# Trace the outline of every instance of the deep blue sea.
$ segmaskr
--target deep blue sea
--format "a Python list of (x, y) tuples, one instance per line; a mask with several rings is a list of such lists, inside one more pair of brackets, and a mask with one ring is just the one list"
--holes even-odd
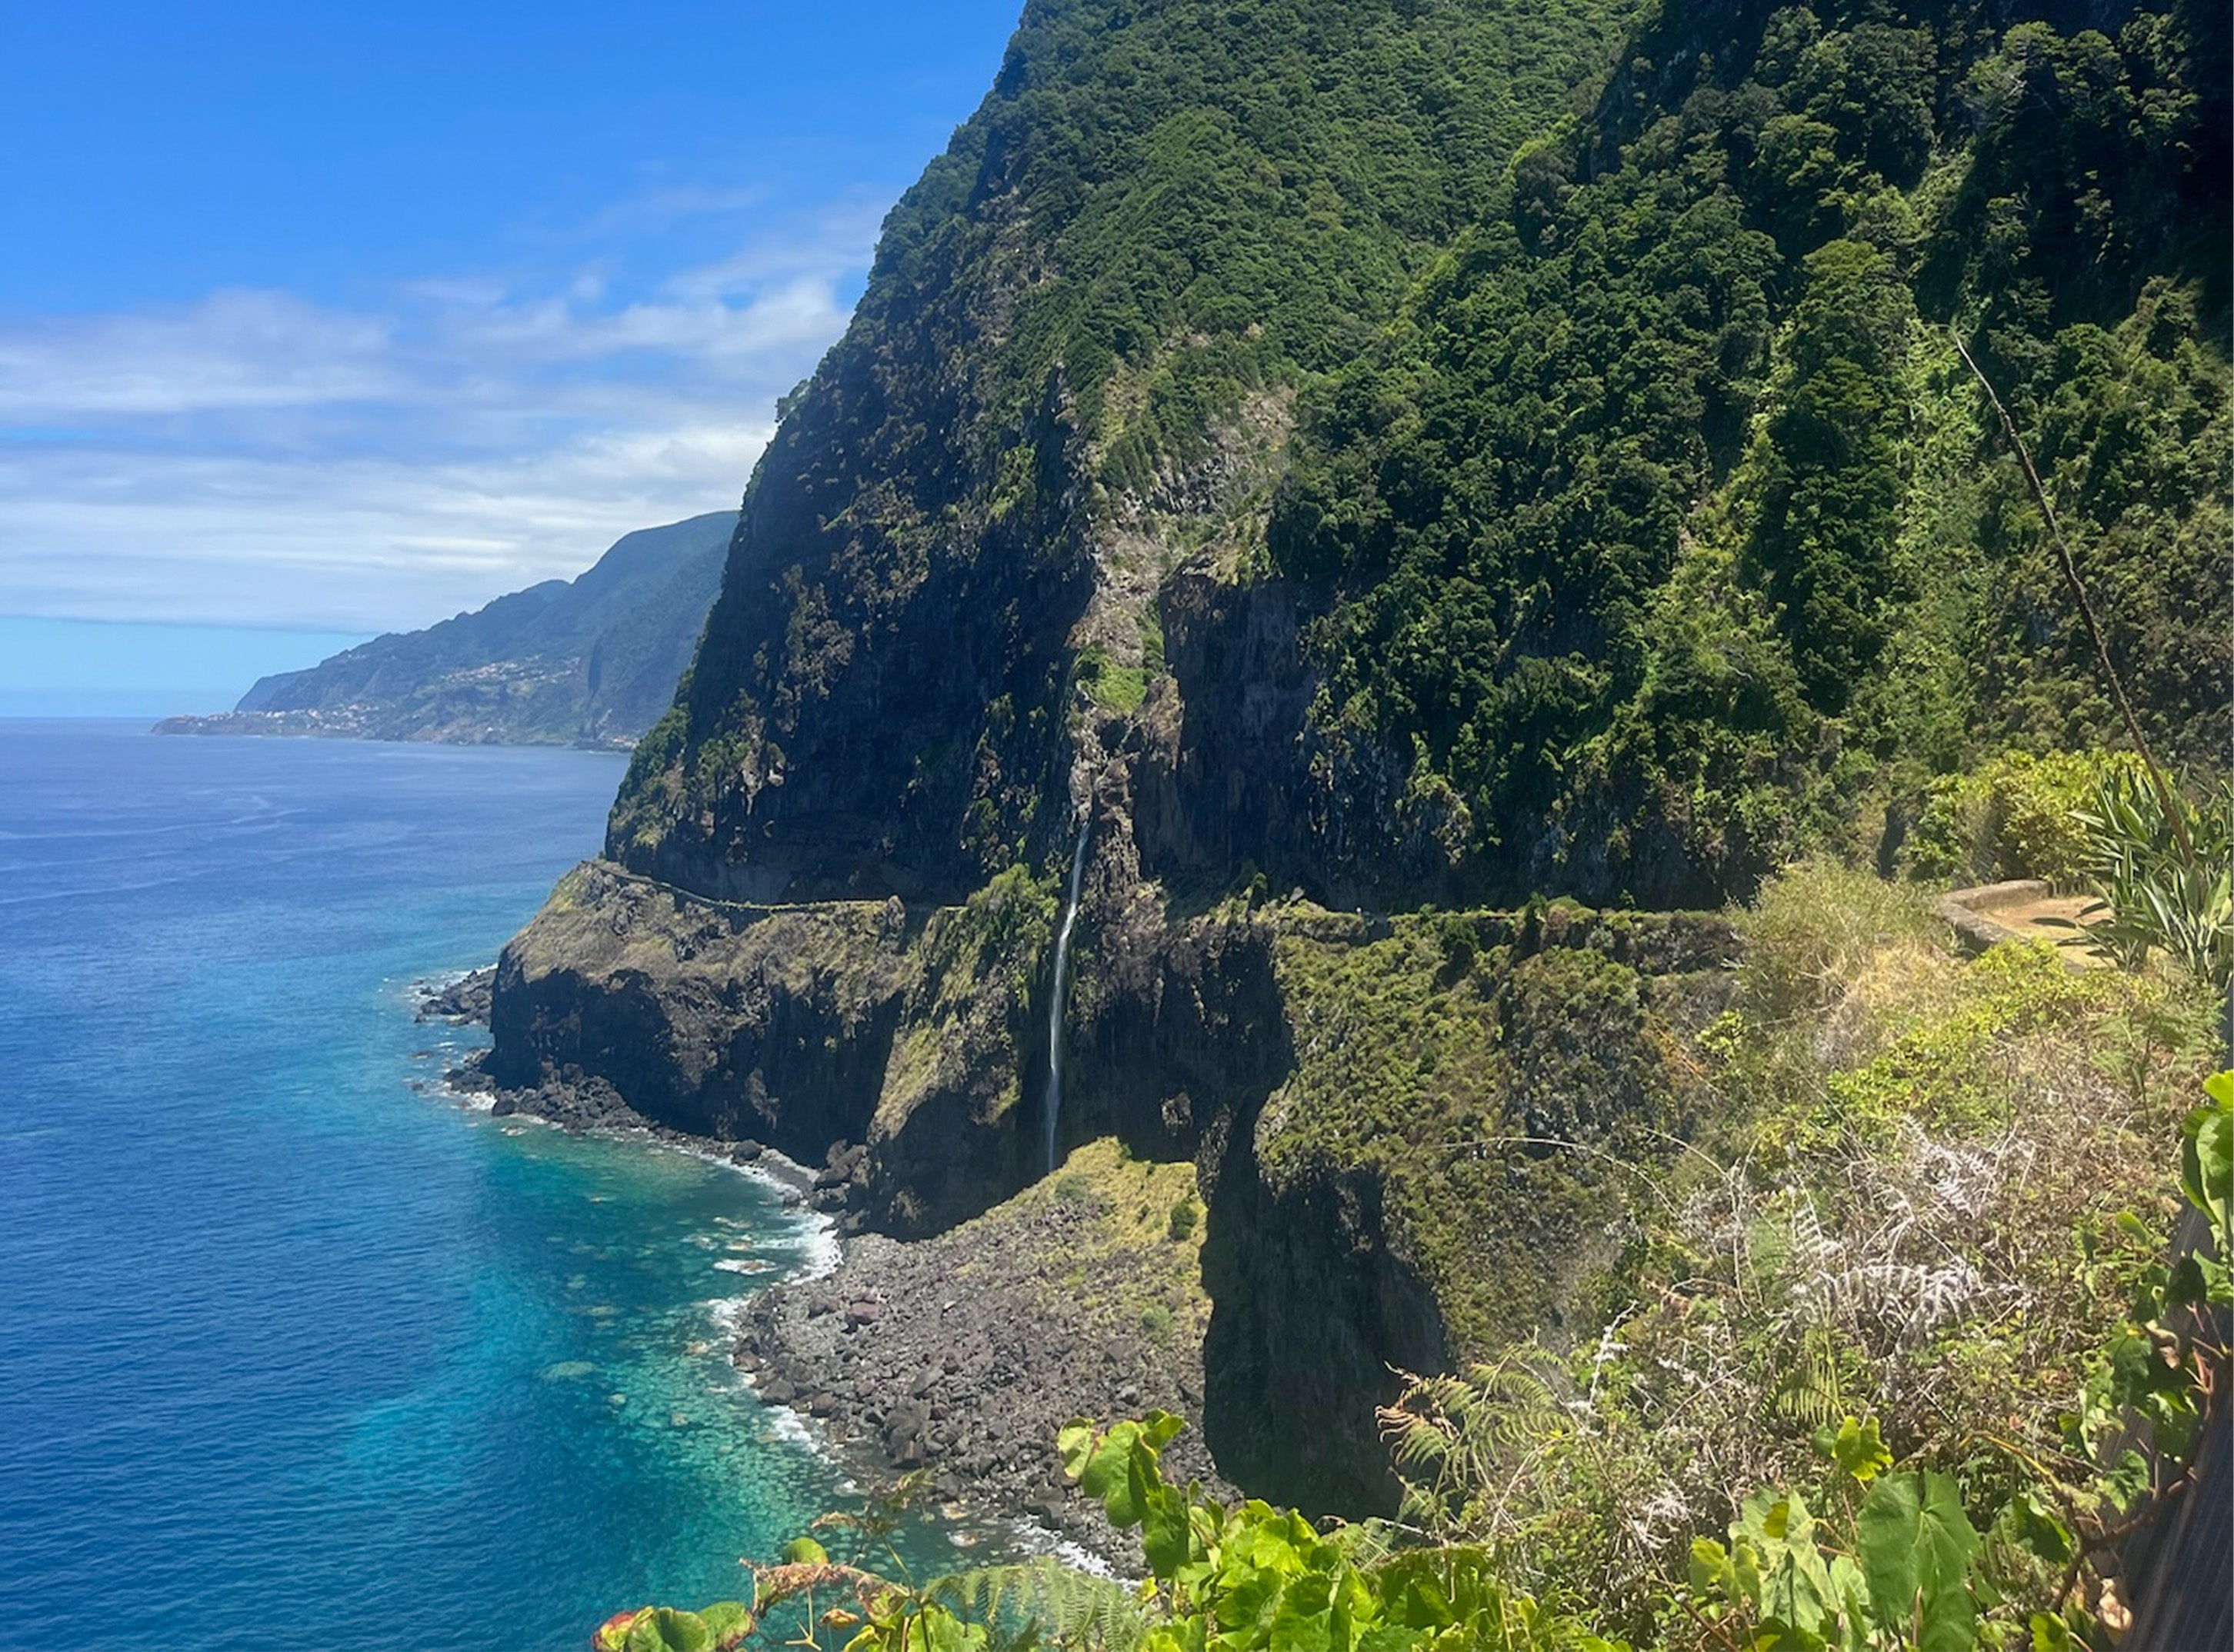
[(690, 1604), (738, 1593), (740, 1555), (765, 1555), (839, 1498), (836, 1474), (744, 1391), (722, 1355), (723, 1306), (801, 1261), (813, 1237), (743, 1173), (644, 1144), (582, 1139), (461, 1107), (438, 1080), (477, 1035), (414, 1022), (412, 983), (488, 961), (569, 865), (596, 850), (620, 762), (591, 753), (157, 736), (116, 723), (0, 722), (0, 1647), (101, 1652), (307, 1644), (327, 1649), (570, 1649), (610, 1611), (655, 1599)]

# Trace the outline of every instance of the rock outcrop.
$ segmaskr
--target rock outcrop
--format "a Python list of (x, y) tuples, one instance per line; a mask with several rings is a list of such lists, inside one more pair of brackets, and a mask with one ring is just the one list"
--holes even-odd
[[(1575, 908), (1374, 918), (1293, 900), (1173, 914), (1122, 872), (1131, 837), (1114, 820), (1100, 834), (1081, 919), (1063, 1146), (1109, 1139), (1142, 1163), (1186, 1163), (1205, 1208), (1205, 1375), (1195, 1412), (1223, 1472), (1310, 1507), (1385, 1509), (1394, 1493), (1372, 1420), (1400, 1369), (1440, 1368), (1463, 1349), (1558, 1322), (1570, 1291), (1605, 1260), (1597, 1234), (1629, 1191), (1601, 1160), (1655, 1161), (1693, 1124), (1697, 1101), (1660, 1052), (1718, 1003), (1734, 943), (1716, 918), (1591, 914)], [(898, 900), (780, 906), (715, 902), (595, 862), (572, 872), (499, 963), (487, 1077), (516, 1106), (572, 1124), (641, 1119), (717, 1142), (761, 1142), (825, 1170), (817, 1196), (852, 1230), (968, 1245), (965, 1224), (1042, 1182), (1042, 1004), (1055, 922), (1052, 882), (1007, 877), (959, 906), (912, 909)], [(759, 1355), (783, 1355), (780, 1322), (768, 1322)], [(1039, 1310), (1010, 1290), (1011, 1312)]]

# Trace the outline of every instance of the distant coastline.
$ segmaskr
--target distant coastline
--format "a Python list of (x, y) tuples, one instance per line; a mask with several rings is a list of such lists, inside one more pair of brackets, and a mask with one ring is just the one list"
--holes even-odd
[(386, 740), (404, 743), (468, 745), (529, 745), (622, 753), (633, 751), (637, 737), (619, 735), (565, 738), (554, 735), (521, 732), (493, 723), (478, 731), (459, 728), (391, 734), (376, 729), (364, 708), (345, 706), (286, 711), (245, 711), (171, 716), (155, 722), (148, 732), (160, 735)]
[(711, 513), (624, 535), (576, 579), (545, 581), (421, 630), (387, 634), (334, 654), (314, 667), (260, 677), (226, 713), (166, 717), (153, 727), (157, 735), (349, 739), (470, 745), (534, 745), (625, 753), (670, 707), (719, 587), (737, 512)]

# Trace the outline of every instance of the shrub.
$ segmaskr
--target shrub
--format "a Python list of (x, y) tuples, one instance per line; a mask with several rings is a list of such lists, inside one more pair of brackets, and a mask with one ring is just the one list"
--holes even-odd
[(1966, 775), (1942, 777), (1930, 788), (1902, 856), (1912, 877), (1969, 883), (2035, 877), (2065, 887), (2078, 882), (2090, 865), (2089, 838), (2077, 814), (2108, 775), (2139, 772), (2128, 754), (2057, 754), (2038, 758), (2025, 753), (2004, 753)]
[(1889, 943), (1904, 939), (1929, 942), (1940, 930), (1918, 893), (1863, 872), (1823, 860), (1790, 865), (1764, 884), (1741, 924), (1748, 944), (1739, 978), (1749, 1018), (1758, 1023), (1778, 1023), (1831, 1007), (1871, 955)]
[(1199, 1208), (1191, 1196), (1183, 1196), (1171, 1205), (1167, 1225), (1168, 1237), (1174, 1242), (1182, 1242), (1191, 1237), (1198, 1225)]
[(2234, 852), (2234, 796), (2222, 781), (2218, 795), (2201, 806), (2177, 788), (2166, 798), (2131, 767), (2102, 773), (2088, 803), (2073, 816), (2083, 834), (2090, 883), (2098, 898), (2074, 927), (2095, 947), (2129, 968), (2144, 964), (2152, 952), (2161, 952), (2180, 970), (2223, 998), (2234, 979), (2234, 888), (2230, 888), (2230, 858)]

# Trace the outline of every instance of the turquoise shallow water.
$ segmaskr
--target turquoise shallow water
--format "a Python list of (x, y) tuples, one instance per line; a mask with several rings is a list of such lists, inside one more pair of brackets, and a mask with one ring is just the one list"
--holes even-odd
[(839, 1497), (835, 1475), (743, 1391), (718, 1349), (724, 1305), (799, 1262), (812, 1240), (760, 1183), (677, 1152), (568, 1137), (419, 1093), (475, 1035), (412, 1022), (410, 983), (489, 959), (565, 867), (596, 847), (619, 763), (570, 752), (153, 737), (114, 724), (0, 723), (0, 1648), (175, 1649), (266, 1644), (257, 1626), (302, 1626), (325, 1649), (578, 1649), (605, 1612), (653, 1598), (694, 1602), (737, 1591), (739, 1555), (764, 1554)]

